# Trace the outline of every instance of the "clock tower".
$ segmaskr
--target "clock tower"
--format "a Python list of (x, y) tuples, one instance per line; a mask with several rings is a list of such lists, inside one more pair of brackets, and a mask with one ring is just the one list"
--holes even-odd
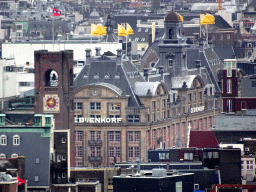
[[(73, 103), (74, 96), (73, 87), (73, 50), (68, 50), (57, 52), (49, 52), (45, 50), (41, 50), (34, 53), (35, 59), (35, 114), (52, 114), (55, 120), (54, 141), (54, 147), (53, 164), (64, 163), (61, 161), (66, 161), (67, 165), (67, 169), (66, 173), (59, 173), (62, 174), (67, 174), (66, 179), (67, 181), (51, 181), (54, 183), (64, 183), (68, 181), (68, 177), (70, 167), (74, 167), (74, 157), (75, 153), (74, 146), (74, 126)], [(53, 167), (52, 171), (53, 171), (56, 176), (58, 170)]]

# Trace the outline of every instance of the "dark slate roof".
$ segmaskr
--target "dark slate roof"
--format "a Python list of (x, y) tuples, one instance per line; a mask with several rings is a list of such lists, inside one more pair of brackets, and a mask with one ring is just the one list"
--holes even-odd
[[(252, 87), (252, 83), (253, 81), (256, 82), (256, 76), (254, 75), (250, 76), (246, 76), (242, 78), (241, 79), (241, 97), (245, 97), (256, 98), (256, 87)], [(248, 107), (250, 107), (249, 105)]]
[(233, 59), (235, 58), (234, 54), (234, 50), (232, 46), (216, 46), (214, 47), (213, 48), (214, 52), (216, 53), (221, 60), (228, 59)]
[(219, 143), (214, 134), (213, 131), (191, 131), (190, 134), (190, 140), (189, 147), (204, 148), (218, 148)]
[(242, 139), (240, 138), (256, 138), (256, 132), (255, 130), (251, 131), (241, 130), (243, 131), (229, 131), (231, 130), (225, 131), (216, 131), (215, 129), (214, 133), (219, 143), (236, 143)]
[(209, 49), (205, 49), (204, 54), (208, 62), (204, 63), (207, 65), (205, 66), (208, 71), (213, 84), (215, 85), (215, 88), (217, 92), (221, 92), (220, 85), (219, 87), (218, 80), (218, 71), (222, 69), (224, 67), (222, 62), (216, 54), (211, 48), (207, 48)]
[[(126, 60), (122, 61), (122, 65), (118, 65), (117, 62), (116, 58), (111, 58), (105, 59), (103, 60), (96, 57), (93, 58), (91, 58), (91, 60), (90, 64), (86, 64), (77, 77), (74, 82), (75, 91), (76, 90), (84, 86), (91, 84), (107, 83), (117, 87), (118, 88), (126, 92), (127, 93), (125, 94), (130, 96), (128, 106), (132, 106), (130, 107), (136, 106), (140, 106), (140, 103), (134, 92), (135, 88), (135, 82), (145, 82), (144, 78), (142, 77), (138, 71), (130, 61)], [(98, 79), (94, 79), (94, 75), (99, 72), (99, 77)], [(108, 79), (104, 78), (106, 73), (110, 74)], [(115, 76), (117, 73), (121, 76), (118, 80)], [(84, 74), (88, 74), (88, 78), (84, 78)]]
[(231, 26), (219, 15), (214, 15), (215, 19), (215, 26), (219, 27), (217, 28), (223, 28), (221, 29), (226, 28), (232, 28), (232, 26)]
[(197, 27), (184, 27), (183, 29), (185, 37), (186, 36), (195, 36), (196, 32), (198, 35), (200, 31), (200, 27), (199, 26)]

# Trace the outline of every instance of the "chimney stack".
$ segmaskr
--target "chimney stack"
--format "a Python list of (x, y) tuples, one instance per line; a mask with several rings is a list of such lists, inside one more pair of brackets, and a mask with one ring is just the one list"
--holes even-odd
[(86, 52), (86, 64), (90, 64), (91, 53), (91, 49), (87, 49), (85, 50)]
[(144, 70), (144, 76), (146, 81), (148, 82), (148, 69), (146, 68), (142, 69)]
[(117, 49), (117, 64), (121, 65), (122, 61), (122, 49)]
[(101, 54), (101, 48), (100, 47), (96, 47), (95, 49), (96, 53), (96, 56), (100, 56)]
[(158, 68), (159, 70), (159, 74), (161, 74), (161, 79), (164, 80), (164, 78), (163, 73), (164, 73), (163, 69), (164, 67), (163, 66), (159, 66)]

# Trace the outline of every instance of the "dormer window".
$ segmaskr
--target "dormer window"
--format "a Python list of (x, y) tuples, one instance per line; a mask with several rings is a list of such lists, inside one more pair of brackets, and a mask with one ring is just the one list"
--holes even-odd
[(105, 73), (104, 79), (109, 79), (110, 77), (109, 73), (107, 73), (109, 72)]
[(168, 59), (168, 67), (171, 68), (173, 67), (173, 59)]
[(115, 74), (115, 79), (120, 79), (120, 74), (118, 73)]
[(83, 77), (85, 79), (89, 78), (88, 77), (88, 73), (85, 73)]
[(95, 73), (94, 75), (94, 79), (99, 79), (99, 73)]

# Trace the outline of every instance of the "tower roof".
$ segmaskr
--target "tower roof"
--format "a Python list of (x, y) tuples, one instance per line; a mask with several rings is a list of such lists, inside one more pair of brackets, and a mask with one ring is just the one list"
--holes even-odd
[(165, 17), (165, 21), (168, 22), (178, 23), (182, 21), (181, 20), (179, 14), (175, 12), (171, 12)]

